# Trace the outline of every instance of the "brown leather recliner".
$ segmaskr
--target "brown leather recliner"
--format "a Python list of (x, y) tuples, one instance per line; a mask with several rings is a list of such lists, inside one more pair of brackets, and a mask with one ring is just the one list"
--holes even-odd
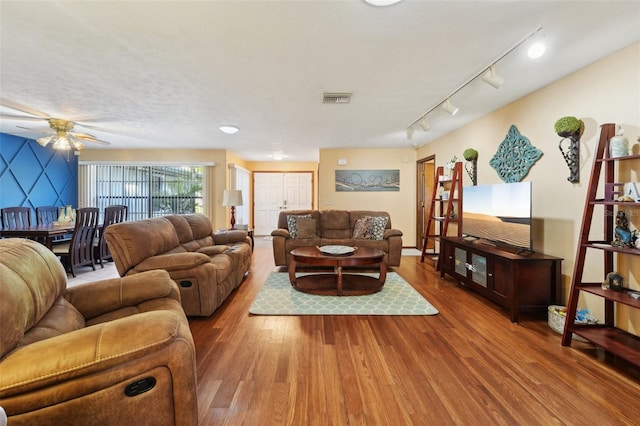
[(58, 258), (43, 245), (26, 239), (0, 239), (0, 404), (7, 413), (10, 425), (60, 424), (71, 425), (143, 424), (166, 425), (197, 425), (195, 349), (188, 322), (180, 303), (180, 294), (176, 284), (165, 271), (152, 271), (128, 277), (98, 281), (66, 289), (66, 274)]
[(120, 276), (134, 275), (145, 271), (161, 269), (166, 270), (179, 286), (183, 308), (188, 316), (210, 316), (242, 282), (251, 265), (252, 257), (251, 243), (246, 231), (232, 230), (214, 232), (209, 218), (201, 214), (188, 214), (186, 215), (171, 215), (143, 220), (117, 223), (109, 226), (104, 233), (115, 264)]
[[(278, 222), (278, 228), (271, 232), (274, 261), (276, 266), (289, 266), (291, 259), (291, 251), (296, 248), (303, 247), (313, 247), (327, 245), (341, 245), (376, 248), (385, 252), (385, 260), (388, 266), (400, 266), (402, 251), (402, 231), (392, 228), (389, 212), (381, 211), (357, 210), (326, 210), (322, 211), (314, 210), (284, 210), (279, 213)], [(379, 217), (383, 216), (387, 218), (383, 236), (381, 240), (369, 239), (357, 239), (353, 237), (357, 220), (368, 216)], [(314, 235), (293, 238), (288, 228), (287, 216), (308, 216), (315, 221), (316, 227)]]

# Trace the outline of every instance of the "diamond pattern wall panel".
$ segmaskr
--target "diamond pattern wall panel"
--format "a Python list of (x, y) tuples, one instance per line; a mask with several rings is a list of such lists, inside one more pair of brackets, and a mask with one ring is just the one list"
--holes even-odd
[(78, 202), (78, 160), (72, 151), (57, 151), (49, 147), (42, 147), (34, 140), (6, 134), (0, 132), (0, 207), (19, 206), (28, 206), (35, 210), (37, 206), (52, 205), (58, 206), (71, 205), (76, 209)]

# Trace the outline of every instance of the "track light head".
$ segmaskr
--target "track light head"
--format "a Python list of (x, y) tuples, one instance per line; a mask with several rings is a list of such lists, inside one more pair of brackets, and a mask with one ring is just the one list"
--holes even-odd
[(430, 130), (430, 126), (428, 120), (426, 116), (423, 116), (418, 122), (419, 125), (425, 132)]
[(451, 105), (450, 99), (448, 99), (442, 104), (441, 108), (452, 116), (454, 116), (459, 110), (460, 109), (452, 104)]
[(495, 71), (494, 66), (491, 66), (482, 77), (483, 81), (487, 83), (497, 89), (504, 83), (504, 78), (498, 75)]
[(413, 138), (414, 131), (413, 127), (408, 127), (407, 130), (407, 138), (408, 140), (412, 140)]

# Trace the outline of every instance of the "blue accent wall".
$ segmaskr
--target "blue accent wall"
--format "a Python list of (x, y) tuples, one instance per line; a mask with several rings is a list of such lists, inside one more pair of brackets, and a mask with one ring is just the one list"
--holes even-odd
[(50, 146), (42, 147), (34, 140), (7, 134), (0, 132), (0, 207), (27, 206), (33, 208), (32, 220), (35, 224), (35, 208), (41, 206), (57, 206), (70, 205), (77, 209), (78, 201), (78, 158), (73, 151), (61, 151), (55, 150)]

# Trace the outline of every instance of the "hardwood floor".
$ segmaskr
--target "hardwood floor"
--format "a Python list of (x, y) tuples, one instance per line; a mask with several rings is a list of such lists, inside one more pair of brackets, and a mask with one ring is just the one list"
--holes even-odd
[[(570, 349), (560, 346), (560, 336), (548, 328), (545, 320), (522, 316), (519, 324), (511, 324), (505, 310), (465, 289), (449, 279), (441, 280), (429, 261), (422, 264), (419, 256), (404, 256), (400, 267), (393, 268), (440, 310), (439, 315), (420, 317), (382, 316), (251, 316), (247, 310), (269, 273), (275, 269), (269, 240), (257, 239), (253, 266), (246, 280), (221, 308), (208, 318), (191, 318), (190, 323), (196, 345), (200, 425), (494, 425), (537, 425), (561, 424), (640, 425), (640, 370), (585, 343), (574, 342)], [(113, 264), (109, 262), (104, 269), (88, 270), (69, 281), (69, 286), (118, 275)]]
[(401, 267), (393, 268), (440, 310), (439, 315), (418, 317), (386, 316), (251, 316), (247, 311), (268, 274), (275, 269), (269, 241), (257, 241), (252, 270), (246, 280), (222, 307), (209, 318), (190, 320), (197, 351), (198, 396), (200, 425), (449, 425), (543, 425), (558, 424), (637, 425), (640, 418), (640, 374), (635, 367), (605, 355), (588, 344), (576, 342), (569, 348), (560, 346), (560, 337), (547, 326), (546, 319), (522, 318), (519, 324), (511, 324), (506, 311), (448, 279), (442, 280), (429, 263), (421, 264), (419, 256), (403, 257)]

